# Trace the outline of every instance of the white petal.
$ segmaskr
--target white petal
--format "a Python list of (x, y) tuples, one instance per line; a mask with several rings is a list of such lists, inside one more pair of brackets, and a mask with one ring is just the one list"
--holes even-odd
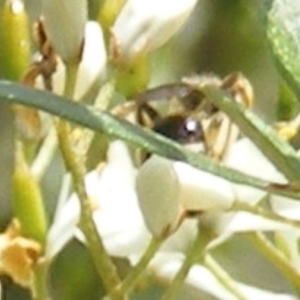
[[(129, 222), (124, 222), (130, 220), (131, 216), (127, 216), (126, 221), (124, 216), (120, 216), (120, 214), (114, 214), (113, 217), (115, 218), (119, 218), (120, 221), (115, 221), (115, 227), (112, 226), (112, 221), (107, 219), (112, 216), (103, 211), (103, 213), (97, 214), (94, 215), (95, 220), (97, 228), (103, 240), (104, 245), (109, 254), (116, 257), (123, 257), (129, 258), (132, 256), (136, 256), (140, 257), (146, 248), (151, 238), (151, 235), (143, 223), (138, 227), (136, 221), (133, 216), (133, 221)], [(120, 225), (116, 223), (120, 222)]]
[(146, 161), (140, 169), (136, 181), (136, 188), (140, 207), (147, 225), (152, 234), (157, 237), (167, 235), (173, 231), (177, 226), (181, 208), (179, 201), (178, 202), (179, 190), (178, 179), (173, 167), (173, 161), (154, 155)]
[(183, 24), (193, 9), (197, 2), (196, 0), (179, 0), (175, 1), (169, 0), (154, 0), (150, 1), (144, 0), (128, 0), (124, 6), (113, 27), (112, 31), (120, 48), (122, 58), (129, 59), (141, 52), (154, 50), (164, 44)]
[(233, 192), (231, 183), (215, 175), (202, 171), (182, 162), (175, 162), (174, 165), (180, 184), (180, 201), (186, 210), (204, 211), (215, 210), (225, 210), (230, 208), (235, 198)]
[[(280, 243), (281, 249), (287, 256), (292, 262), (294, 267), (300, 272), (300, 263), (299, 248), (300, 232), (299, 228), (296, 227), (291, 230), (277, 233), (275, 237), (280, 237)], [(270, 201), (273, 209), (276, 213), (288, 219), (300, 221), (300, 205), (299, 200), (293, 200), (282, 197), (277, 196), (273, 196)]]
[(299, 200), (291, 200), (293, 199), (277, 196), (272, 196), (270, 202), (274, 211), (279, 215), (292, 220), (296, 220), (300, 221), (300, 204)]
[(101, 28), (98, 22), (92, 21), (86, 22), (84, 41), (84, 45), (82, 59), (79, 66), (78, 74), (75, 92), (75, 99), (79, 99), (86, 91), (90, 86), (93, 83), (97, 80), (103, 79), (105, 75), (105, 70), (107, 59), (106, 51), (104, 42), (103, 33)]
[[(77, 226), (80, 218), (80, 204), (78, 198), (73, 194), (70, 198), (60, 209), (56, 214), (54, 221), (49, 230), (47, 238), (47, 242), (46, 257), (52, 258), (61, 250), (74, 235)], [(85, 179), (85, 183), (89, 197), (95, 199), (97, 195), (97, 189), (94, 188), (97, 187), (99, 179), (97, 171), (93, 171), (86, 175)]]
[(132, 163), (128, 150), (123, 142), (119, 141), (114, 141), (110, 146), (108, 152), (108, 162), (102, 170), (99, 170), (95, 180), (87, 186), (88, 192), (99, 207), (94, 213), (94, 218), (98, 230), (103, 239), (105, 245), (110, 254), (118, 256), (124, 256), (141, 251), (149, 241), (150, 235), (147, 230), (139, 208), (136, 194), (134, 186), (135, 182), (135, 175), (136, 171)]
[(76, 227), (78, 224), (80, 216), (80, 208), (78, 199), (74, 196), (72, 196), (65, 205), (61, 209), (49, 230), (47, 237), (46, 257), (50, 259), (54, 258), (54, 256), (58, 254), (74, 235)]
[[(276, 183), (286, 183), (286, 180), (282, 174), (278, 172), (271, 162), (267, 159), (257, 147), (248, 139), (245, 138), (238, 141), (233, 145), (226, 158), (224, 164), (229, 167), (233, 168), (242, 172), (249, 175), (268, 181)], [(249, 203), (254, 204), (258, 203), (266, 194), (266, 193), (257, 189), (243, 185), (235, 185), (235, 189), (236, 197), (239, 201), (245, 201)]]
[(217, 234), (217, 238), (212, 241), (209, 245), (210, 248), (213, 248), (221, 244), (231, 237), (235, 233), (246, 232), (269, 231), (273, 231), (285, 233), (292, 231), (295, 231), (294, 227), (285, 223), (264, 218), (264, 217), (246, 212), (209, 212), (202, 215), (201, 218), (201, 222), (212, 229)]
[[(103, 238), (104, 243), (108, 251), (111, 255), (122, 256), (126, 256), (142, 251), (147, 244), (150, 238), (150, 234), (147, 230), (137, 202), (137, 198), (134, 187), (135, 179), (135, 169), (132, 163), (127, 149), (124, 143), (120, 141), (111, 142), (108, 152), (108, 161), (103, 168), (89, 173), (86, 177), (85, 181), (87, 192), (92, 202), (97, 208), (94, 213), (94, 219), (99, 233)], [(48, 238), (48, 256), (53, 257), (65, 244), (73, 235), (79, 220), (80, 208), (78, 199), (73, 195), (61, 210), (50, 230)], [(82, 240), (82, 233), (80, 237)]]
[(235, 212), (233, 213), (213, 213), (207, 214), (202, 218), (205, 218), (205, 222), (209, 222), (213, 226), (215, 230), (219, 235), (224, 234), (231, 234), (237, 232), (262, 231), (274, 231), (278, 230), (282, 231), (289, 230), (293, 229), (293, 227), (284, 223), (277, 221), (270, 220), (263, 217), (246, 212)]
[(257, 147), (247, 138), (243, 138), (235, 143), (232, 147), (225, 162), (226, 165), (241, 171), (248, 174), (271, 182), (284, 183), (287, 181), (284, 177), (273, 165)]

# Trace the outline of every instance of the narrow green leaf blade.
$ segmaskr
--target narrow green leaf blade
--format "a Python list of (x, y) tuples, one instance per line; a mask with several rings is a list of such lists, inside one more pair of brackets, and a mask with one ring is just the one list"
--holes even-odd
[(184, 161), (198, 168), (237, 183), (253, 186), (259, 189), (265, 190), (297, 199), (300, 199), (300, 195), (295, 192), (270, 186), (268, 182), (252, 177), (231, 169), (223, 167), (209, 158), (201, 154), (196, 154), (187, 150), (179, 144), (143, 128), (112, 116), (108, 113), (96, 110), (92, 107), (73, 102), (45, 91), (41, 91), (6, 81), (0, 81), (0, 101), (12, 104), (19, 104), (40, 109), (49, 113), (76, 123), (92, 130), (105, 133), (113, 137), (121, 139), (134, 144), (147, 150), (168, 158)]
[(242, 132), (254, 142), (258, 147), (269, 159), (277, 168), (281, 172), (292, 182), (300, 182), (300, 161), (295, 150), (274, 131), (273, 128), (265, 123), (250, 110), (235, 102), (233, 99), (229, 98), (227, 94), (212, 86), (207, 86), (200, 90), (202, 90), (208, 98), (212, 102), (229, 116), (234, 123), (238, 125)]
[(270, 9), (267, 16), (267, 36), (274, 56), (280, 72), (293, 90), (297, 96), (300, 102), (300, 2), (293, 0), (274, 0), (271, 5)]

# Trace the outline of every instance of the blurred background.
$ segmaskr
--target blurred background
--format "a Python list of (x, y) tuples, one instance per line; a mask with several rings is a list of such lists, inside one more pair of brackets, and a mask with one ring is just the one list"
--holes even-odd
[[(254, 110), (267, 121), (270, 122), (278, 118), (288, 118), (294, 113), (289, 109), (285, 116), (278, 114), (278, 95), (282, 95), (283, 84), (277, 72), (269, 50), (264, 30), (264, 0), (199, 0), (196, 9), (183, 29), (165, 46), (151, 56), (153, 76), (149, 85), (154, 86), (162, 83), (178, 81), (181, 77), (196, 74), (212, 73), (222, 77), (232, 72), (239, 71), (244, 73), (252, 83), (255, 91), (255, 98)], [(75, 300), (79, 299), (92, 300), (100, 299), (102, 291), (89, 256), (82, 245), (76, 241), (72, 241), (58, 257), (54, 264), (49, 277), (54, 295), (53, 299), (68, 300)], [(278, 291), (284, 291), (290, 288), (279, 272), (260, 255), (245, 237), (236, 237), (217, 250), (215, 254), (234, 278), (259, 287), (268, 288)], [(3, 230), (11, 217), (11, 188), (10, 181), (13, 165), (13, 120), (10, 108), (0, 103), (0, 226)], [(54, 209), (61, 180), (62, 164), (57, 156), (43, 180), (43, 193), (50, 220)], [(142, 279), (132, 299), (158, 299), (164, 288), (163, 283), (156, 280), (150, 276)], [(4, 293), (4, 300), (17, 300), (29, 299), (27, 292), (13, 284), (9, 278), (3, 277)], [(40, 13), (41, 0), (25, 0), (25, 4), (30, 14), (31, 22), (35, 21)], [(214, 299), (205, 295), (201, 296), (190, 288), (186, 288), (177, 299)], [(96, 19), (98, 8), (102, 1), (98, 0), (89, 0), (90, 18)], [(128, 266), (126, 262), (121, 260), (116, 260), (121, 272), (126, 273)], [(0, 0), (1, 6), (5, 0)]]

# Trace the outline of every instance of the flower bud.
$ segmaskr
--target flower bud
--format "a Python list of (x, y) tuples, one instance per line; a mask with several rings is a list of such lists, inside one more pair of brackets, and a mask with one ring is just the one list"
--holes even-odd
[(19, 80), (29, 65), (30, 59), (30, 39), (28, 19), (27, 14), (24, 8), (24, 3), (20, 0), (6, 0), (0, 12), (0, 57), (1, 75), (6, 78), (12, 80)]
[(104, 30), (105, 34), (109, 31), (111, 26), (120, 12), (122, 8), (126, 2), (126, 0), (105, 0), (102, 5), (98, 15), (98, 19)]
[(116, 46), (113, 52), (117, 53), (116, 59), (120, 58), (122, 60), (132, 60), (135, 56), (139, 56), (143, 53), (151, 51), (160, 47), (170, 39), (179, 29), (184, 23), (197, 3), (197, 0), (179, 0), (175, 1), (169, 0), (155, 0), (151, 1), (143, 0), (128, 0), (124, 6), (113, 27), (112, 28), (114, 43)]
[(19, 148), (17, 152), (16, 169), (13, 176), (13, 196), (14, 213), (16, 217), (20, 222), (21, 227), (23, 235), (27, 237), (43, 243), (45, 242), (47, 227), (45, 214), (40, 190), (38, 184), (28, 168), (25, 161)]
[[(107, 59), (106, 55), (106, 51), (104, 45), (103, 34), (101, 28), (97, 22), (93, 21), (86, 22), (85, 28), (84, 43), (82, 51), (82, 58), (79, 67), (77, 77), (74, 99), (78, 100), (85, 94), (90, 87), (105, 76), (105, 68)], [(56, 93), (61, 95), (63, 92), (65, 80), (65, 67), (63, 63), (59, 60), (57, 67), (57, 69), (53, 76), (53, 91)], [(41, 82), (37, 81), (37, 86), (41, 86)]]
[(136, 186), (140, 207), (149, 230), (157, 237), (164, 237), (168, 235), (178, 228), (186, 212), (199, 213), (217, 211), (223, 211), (231, 207), (235, 199), (232, 185), (227, 181), (214, 175), (195, 168), (185, 163), (170, 160), (156, 156), (152, 156), (141, 168), (137, 176)]
[(59, 0), (43, 0), (43, 12), (45, 19), (45, 27), (50, 40), (55, 50), (61, 57), (65, 63), (77, 63), (80, 61), (85, 25), (87, 18), (87, 4), (86, 0), (67, 0), (63, 1)]
[(160, 238), (168, 236), (171, 233), (177, 228), (181, 209), (179, 201), (179, 193), (180, 189), (177, 175), (173, 167), (173, 162), (167, 159), (158, 156), (154, 156), (147, 160), (141, 168), (137, 176), (136, 183), (136, 188), (140, 207), (144, 217), (146, 225), (151, 233), (156, 237)]

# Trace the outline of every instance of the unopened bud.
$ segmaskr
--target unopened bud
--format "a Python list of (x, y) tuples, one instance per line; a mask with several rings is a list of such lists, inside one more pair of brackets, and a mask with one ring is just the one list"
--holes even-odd
[(43, 12), (45, 19), (45, 24), (47, 33), (54, 49), (61, 57), (65, 63), (78, 63), (81, 58), (82, 45), (83, 41), (85, 26), (87, 19), (87, 4), (86, 0), (43, 0)]
[(116, 48), (113, 52), (117, 53), (115, 59), (126, 60), (131, 60), (143, 53), (152, 51), (160, 47), (168, 41), (182, 26), (195, 6), (197, 2), (196, 0), (179, 0), (175, 1), (169, 0), (154, 0), (150, 1), (144, 0), (128, 0), (124, 6), (113, 27), (112, 28), (114, 43)]
[(140, 207), (144, 217), (147, 226), (149, 230), (154, 236), (159, 238), (166, 237), (174, 231), (178, 226), (178, 221), (182, 210), (179, 201), (179, 193), (180, 189), (178, 179), (174, 169), (172, 166), (173, 162), (167, 159), (156, 156), (148, 160), (141, 168), (137, 176), (136, 183), (136, 188)]
[(0, 65), (1, 75), (6, 78), (12, 80), (19, 80), (28, 67), (30, 62), (30, 38), (28, 17), (24, 7), (24, 3), (20, 0), (6, 0), (0, 12)]
[(33, 176), (30, 172), (22, 154), (21, 149), (17, 149), (17, 153), (16, 168), (13, 178), (14, 208), (14, 213), (16, 217), (20, 222), (22, 229), (22, 233), (27, 237), (43, 243), (45, 242), (47, 226), (45, 213), (42, 200), (42, 196), (37, 182)]
[(141, 168), (137, 176), (136, 186), (140, 207), (149, 230), (155, 237), (166, 237), (175, 231), (181, 223), (184, 216), (191, 212), (200, 214), (205, 212), (222, 211), (229, 209), (232, 205), (235, 199), (232, 186), (228, 181), (209, 173), (202, 171), (182, 162), (173, 161), (168, 159), (156, 156), (152, 156)]

